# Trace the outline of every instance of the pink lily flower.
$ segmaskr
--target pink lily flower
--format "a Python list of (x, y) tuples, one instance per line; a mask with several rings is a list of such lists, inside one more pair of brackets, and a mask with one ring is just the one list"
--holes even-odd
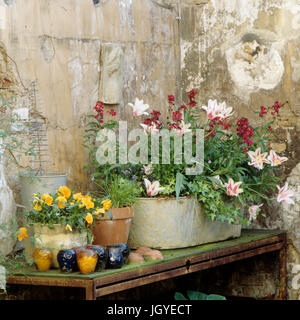
[(234, 183), (234, 182), (232, 178), (230, 178), (228, 183), (225, 183), (224, 186), (226, 187), (227, 191), (227, 195), (232, 196), (238, 196), (238, 194), (243, 192), (243, 189), (238, 187), (242, 184), (242, 181), (241, 181)]
[(249, 220), (250, 222), (256, 220), (257, 214), (258, 213), (259, 213), (261, 205), (262, 206), (264, 205), (262, 204), (258, 205), (252, 205), (251, 208), (250, 206), (248, 210), (249, 214)]
[(232, 108), (233, 107), (226, 107), (226, 103), (224, 102), (223, 102), (219, 104), (218, 105), (217, 100), (213, 100), (209, 99), (208, 104), (208, 106), (202, 106), (202, 110), (203, 108), (207, 113), (207, 115), (208, 119), (212, 120), (216, 118), (219, 118), (223, 120), (234, 114), (232, 112), (231, 114)]
[(274, 150), (271, 150), (269, 155), (267, 159), (270, 161), (272, 167), (278, 166), (279, 165), (288, 160), (288, 158), (286, 157), (280, 157), (279, 154), (278, 156)]
[(288, 189), (288, 182), (286, 182), (284, 186), (281, 189), (278, 185), (276, 186), (279, 191), (278, 194), (277, 198), (277, 202), (281, 202), (282, 201), (288, 204), (295, 204), (294, 200), (290, 198), (293, 196), (294, 196), (294, 192), (289, 190)]
[(152, 173), (153, 169), (151, 162), (149, 165), (145, 166), (143, 166), (145, 174), (148, 175), (150, 175)]
[(165, 189), (164, 187), (159, 187), (159, 181), (154, 181), (152, 184), (148, 179), (144, 179), (144, 183), (146, 187), (148, 196), (155, 196), (161, 191)]
[(127, 104), (131, 107), (132, 107), (133, 111), (133, 115), (136, 116), (147, 115), (150, 114), (144, 111), (149, 108), (149, 106), (148, 104), (144, 104), (143, 100), (139, 100), (137, 97), (134, 104), (130, 103)]
[(181, 136), (185, 134), (186, 133), (191, 131), (191, 129), (189, 129), (191, 125), (192, 124), (185, 124), (184, 121), (182, 121), (179, 126), (179, 129), (177, 129), (177, 134)]
[(145, 124), (139, 124), (143, 127), (144, 131), (145, 134), (148, 135), (148, 133), (153, 134), (155, 134), (159, 132), (159, 128), (158, 130), (155, 124), (154, 124), (150, 126), (148, 126)]
[(260, 170), (263, 169), (263, 164), (265, 163), (269, 164), (270, 163), (269, 160), (266, 159), (267, 155), (267, 153), (261, 153), (261, 149), (259, 146), (254, 152), (252, 151), (248, 151), (248, 154), (251, 160), (251, 164), (249, 161), (248, 164), (252, 166), (252, 165), (256, 168)]

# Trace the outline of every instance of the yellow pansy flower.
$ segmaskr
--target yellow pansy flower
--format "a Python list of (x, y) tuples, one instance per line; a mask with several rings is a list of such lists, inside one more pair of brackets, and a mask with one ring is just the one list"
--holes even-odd
[(93, 213), (96, 215), (105, 214), (105, 210), (102, 208), (97, 208)]
[(42, 210), (42, 206), (38, 203), (36, 202), (34, 206), (33, 207), (34, 210), (41, 211)]
[(65, 228), (67, 230), (71, 232), (72, 232), (72, 228), (68, 223)]
[(71, 195), (71, 190), (66, 186), (60, 186), (57, 192), (59, 195), (65, 197), (67, 199), (69, 199)]
[(74, 200), (78, 201), (77, 202), (81, 201), (81, 200), (83, 197), (82, 193), (77, 193), (73, 195)]
[(28, 238), (27, 229), (25, 227), (21, 227), (20, 229), (19, 227), (19, 233), (17, 237), (19, 241), (21, 241), (25, 238)]
[(105, 200), (100, 203), (103, 205), (103, 209), (106, 210), (110, 209), (112, 205), (112, 204), (111, 200)]
[(92, 214), (90, 213), (88, 213), (85, 218), (85, 220), (89, 223), (87, 224), (92, 224), (93, 220)]
[(84, 207), (85, 206), (84, 203), (80, 203), (79, 206), (80, 209)]
[(42, 194), (42, 198), (48, 206), (52, 206), (51, 205), (53, 201), (53, 199), (51, 195), (47, 193), (46, 192), (43, 196)]
[(88, 195), (85, 195), (81, 200), (84, 205), (87, 208), (85, 209), (90, 209), (94, 208), (94, 202), (92, 201), (92, 197)]
[(58, 196), (56, 199), (57, 202), (58, 200), (58, 207), (61, 209), (63, 209), (67, 206), (62, 202), (67, 202), (67, 199), (63, 196)]

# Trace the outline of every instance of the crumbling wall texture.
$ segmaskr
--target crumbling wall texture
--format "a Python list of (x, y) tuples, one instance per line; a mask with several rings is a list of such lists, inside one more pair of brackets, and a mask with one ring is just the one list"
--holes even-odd
[[(209, 98), (224, 101), (235, 109), (235, 116), (247, 116), (254, 127), (262, 121), (272, 120), (268, 118), (259, 119), (252, 111), (259, 111), (261, 105), (270, 106), (277, 100), (283, 102), (288, 101), (273, 127), (275, 134), (270, 146), (277, 152), (289, 158), (284, 167), (283, 177), (287, 179), (291, 188), (295, 193), (295, 205), (278, 205), (275, 201), (270, 207), (265, 209), (267, 217), (256, 222), (250, 227), (259, 228), (280, 228), (288, 230), (288, 294), (290, 299), (300, 299), (298, 278), (300, 269), (300, 209), (299, 205), (300, 193), (299, 164), (300, 160), (299, 141), (300, 119), (299, 89), (300, 81), (299, 73), (300, 19), (300, 3), (292, 0), (257, 0), (253, 1), (235, 0), (211, 0), (209, 1), (191, 1), (181, 7), (181, 23), (180, 32), (182, 82), (183, 92), (195, 87), (199, 93), (198, 100), (200, 106), (206, 104)], [(277, 290), (276, 281), (270, 281), (272, 277), (266, 277), (266, 270), (271, 270), (261, 262), (259, 268), (255, 268), (256, 281), (247, 272), (233, 271), (227, 287), (230, 293), (234, 294), (243, 292), (243, 295), (254, 296), (272, 296)], [(273, 271), (273, 279), (276, 280), (276, 270)], [(257, 283), (263, 290), (257, 291)]]
[[(68, 185), (86, 192), (87, 184), (86, 172), (82, 169), (86, 161), (86, 152), (82, 146), (85, 124), (85, 115), (93, 113), (93, 107), (101, 96), (99, 92), (100, 80), (104, 71), (114, 66), (102, 64), (101, 54), (110, 44), (123, 52), (122, 58), (118, 66), (117, 80), (121, 80), (117, 89), (118, 101), (109, 100), (112, 104), (106, 108), (114, 107), (118, 114), (118, 119), (131, 120), (130, 108), (126, 103), (134, 101), (135, 97), (142, 99), (154, 108), (160, 108), (163, 101), (167, 103), (167, 94), (174, 91), (178, 73), (178, 38), (177, 23), (172, 10), (168, 10), (150, 0), (121, 0), (99, 1), (99, 5), (95, 6), (92, 0), (26, 0), (4, 1), (0, 0), (0, 35), (4, 49), (13, 70), (2, 77), (4, 70), (0, 70), (1, 82), (5, 85), (18, 88), (19, 102), (16, 103), (16, 108), (28, 106), (28, 93), (32, 81), (37, 80), (39, 93), (39, 101), (38, 108), (47, 119), (50, 157), (55, 171), (68, 173)], [(106, 87), (106, 92), (115, 90), (113, 82), (110, 88)], [(11, 72), (16, 79), (13, 84)]]

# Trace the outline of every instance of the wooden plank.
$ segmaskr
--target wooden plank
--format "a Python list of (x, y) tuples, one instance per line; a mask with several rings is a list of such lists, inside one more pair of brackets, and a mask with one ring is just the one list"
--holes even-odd
[(50, 277), (52, 278), (42, 277), (38, 277), (16, 276), (9, 276), (7, 279), (7, 284), (18, 284), (31, 285), (52, 286), (73, 287), (81, 287), (85, 288), (89, 282), (92, 282), (92, 280), (70, 279), (66, 278), (64, 279), (60, 278), (56, 278)]
[(172, 270), (167, 270), (159, 273), (153, 274), (146, 276), (142, 276), (138, 278), (125, 281), (122, 281), (118, 283), (105, 286), (99, 288), (99, 284), (97, 285), (95, 284), (96, 289), (95, 292), (95, 296), (97, 297), (121, 291), (151, 283), (187, 274), (214, 267), (236, 261), (241, 260), (258, 255), (269, 252), (276, 251), (281, 249), (284, 243), (278, 243), (240, 253), (236, 253), (225, 257), (216, 258), (211, 260), (190, 265), (188, 268), (186, 267), (177, 268)]
[(283, 247), (283, 243), (276, 243), (278, 244), (273, 244), (268, 246), (255, 249), (254, 249), (240, 253), (233, 254), (225, 257), (216, 258), (202, 263), (190, 265), (189, 270), (190, 272), (194, 272), (203, 270), (230, 263), (236, 261), (245, 259), (266, 253), (271, 252), (278, 251)]
[(220, 250), (219, 252), (211, 252), (210, 256), (213, 258), (214, 257), (220, 257), (223, 255), (227, 255), (236, 252), (241, 251), (245, 251), (251, 249), (262, 247), (266, 245), (273, 244), (277, 243), (282, 242), (281, 237), (282, 236), (275, 236), (273, 237), (272, 237), (255, 241), (248, 243), (243, 244), (239, 246), (232, 247)]
[(119, 282), (125, 280), (127, 280), (138, 277), (142, 274), (147, 275), (168, 270), (173, 269), (177, 267), (184, 266), (188, 263), (188, 264), (192, 264), (200, 262), (207, 261), (216, 257), (220, 257), (228, 255), (237, 252), (245, 251), (254, 248), (278, 242), (281, 238), (279, 236), (275, 236), (268, 239), (264, 239), (241, 245), (215, 251), (200, 254), (168, 262), (162, 262), (157, 265), (146, 267), (141, 268), (143, 269), (135, 269), (130, 271), (119, 273), (101, 278), (95, 279), (95, 286)]
[(98, 297), (117, 292), (129, 289), (147, 284), (160, 281), (167, 279), (176, 277), (181, 275), (188, 274), (189, 272), (186, 267), (180, 267), (182, 268), (178, 268), (159, 273), (141, 277), (136, 279), (134, 279), (127, 281), (99, 288), (96, 288), (95, 292), (95, 296)]

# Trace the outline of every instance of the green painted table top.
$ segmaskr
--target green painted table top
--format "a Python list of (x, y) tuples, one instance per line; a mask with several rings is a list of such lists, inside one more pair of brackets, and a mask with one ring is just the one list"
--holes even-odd
[(124, 265), (121, 269), (107, 269), (100, 272), (95, 272), (90, 274), (84, 275), (78, 272), (70, 273), (64, 273), (57, 269), (52, 269), (46, 272), (36, 271), (34, 266), (17, 270), (10, 271), (10, 275), (17, 275), (47, 277), (72, 278), (83, 279), (92, 279), (99, 278), (118, 273), (136, 269), (141, 269), (145, 267), (165, 262), (196, 255), (208, 252), (231, 247), (263, 239), (285, 233), (287, 232), (283, 230), (257, 230), (243, 229), (239, 238), (206, 244), (198, 246), (179, 249), (161, 250), (164, 257), (164, 260), (154, 261), (147, 261), (144, 263)]

